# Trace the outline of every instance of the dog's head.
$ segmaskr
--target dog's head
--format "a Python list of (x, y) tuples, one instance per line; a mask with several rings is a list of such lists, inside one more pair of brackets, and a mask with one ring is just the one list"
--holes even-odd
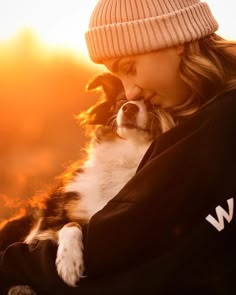
[(99, 139), (113, 137), (118, 135), (123, 138), (127, 138), (140, 136), (146, 139), (152, 139), (161, 133), (161, 126), (159, 112), (154, 106), (140, 98), (139, 100), (128, 101), (126, 98), (122, 82), (115, 76), (109, 73), (105, 73), (95, 77), (88, 82), (87, 87), (87, 91), (96, 90), (102, 90), (102, 97), (97, 103), (86, 111), (79, 115), (79, 118), (82, 122), (82, 124), (95, 126), (96, 131), (95, 134)]

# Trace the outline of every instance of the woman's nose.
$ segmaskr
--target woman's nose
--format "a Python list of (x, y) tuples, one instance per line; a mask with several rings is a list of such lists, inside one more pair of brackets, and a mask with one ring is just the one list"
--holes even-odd
[(138, 86), (132, 83), (123, 83), (124, 87), (127, 100), (136, 100), (140, 98), (142, 91), (142, 89)]

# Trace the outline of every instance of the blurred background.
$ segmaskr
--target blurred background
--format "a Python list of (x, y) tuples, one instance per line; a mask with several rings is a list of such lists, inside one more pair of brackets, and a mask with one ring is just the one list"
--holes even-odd
[[(80, 157), (82, 149), (85, 143), (84, 131), (79, 125), (75, 118), (77, 114), (89, 107), (97, 100), (98, 94), (85, 92), (85, 85), (91, 77), (105, 70), (103, 66), (93, 64), (89, 59), (84, 39), (84, 34), (87, 28), (91, 11), (97, 1), (93, 0), (0, 0), (0, 142), (0, 221), (14, 214), (23, 206), (24, 202), (36, 194), (46, 191), (55, 181), (55, 177), (63, 171), (67, 165)], [(234, 9), (236, 5), (235, 0), (208, 0), (210, 5), (220, 25), (219, 34), (228, 39), (236, 39)]]

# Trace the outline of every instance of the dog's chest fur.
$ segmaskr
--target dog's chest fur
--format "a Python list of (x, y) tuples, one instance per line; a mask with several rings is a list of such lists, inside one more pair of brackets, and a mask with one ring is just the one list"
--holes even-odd
[(150, 145), (150, 142), (145, 141), (140, 138), (125, 139), (117, 138), (115, 140), (99, 143), (95, 143), (90, 149), (90, 157), (84, 164), (82, 167), (83, 172), (77, 173), (71, 182), (66, 185), (65, 190), (66, 193), (71, 192), (75, 192), (79, 194), (80, 200), (73, 209), (73, 215), (76, 216), (81, 215), (81, 209), (83, 209), (83, 217), (90, 219), (96, 212), (104, 207), (108, 201), (116, 195), (132, 177), (135, 173), (139, 164), (145, 153)]

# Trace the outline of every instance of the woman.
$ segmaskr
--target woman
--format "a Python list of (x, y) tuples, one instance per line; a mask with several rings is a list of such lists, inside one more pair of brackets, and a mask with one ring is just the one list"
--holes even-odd
[(160, 109), (164, 109), (169, 114), (160, 118), (165, 132), (156, 139), (144, 157), (135, 176), (113, 200), (92, 218), (88, 226), (84, 228), (85, 258), (87, 278), (80, 281), (78, 288), (71, 289), (66, 287), (57, 276), (55, 266), (56, 246), (47, 241), (41, 243), (30, 249), (24, 244), (17, 244), (10, 246), (2, 256), (0, 268), (0, 285), (29, 284), (40, 294), (136, 294), (235, 294), (236, 287), (234, 283), (236, 271), (235, 237), (236, 231), (234, 204), (236, 197), (236, 136), (236, 45), (219, 37), (214, 33), (217, 29), (217, 24), (207, 4), (198, 0), (99, 0), (91, 17), (90, 26), (86, 36), (89, 52), (93, 62), (102, 63), (123, 81), (128, 101), (141, 98), (147, 100)]

